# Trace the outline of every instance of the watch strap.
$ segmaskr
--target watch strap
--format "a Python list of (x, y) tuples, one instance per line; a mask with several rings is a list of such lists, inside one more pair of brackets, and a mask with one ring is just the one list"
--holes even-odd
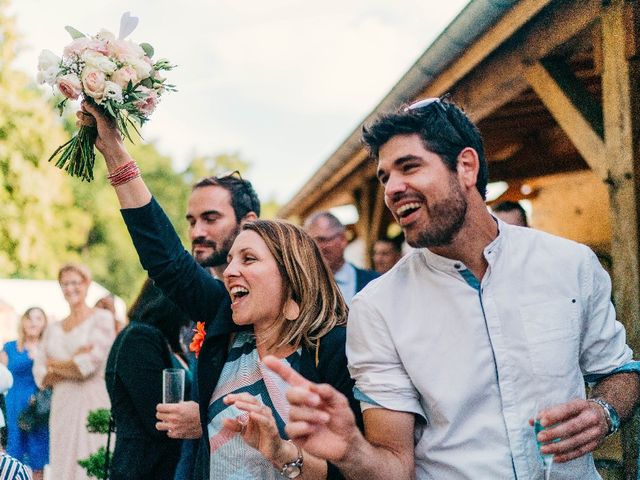
[(281, 476), (285, 478), (295, 478), (302, 474), (302, 469), (304, 461), (302, 449), (298, 445), (294, 444), (290, 439), (286, 440), (297, 447), (297, 458), (290, 462), (285, 463), (280, 472)]
[(620, 427), (620, 419), (618, 414), (614, 407), (607, 402), (600, 398), (592, 398), (587, 400), (598, 405), (603, 409), (608, 428), (606, 436), (610, 436), (618, 431)]

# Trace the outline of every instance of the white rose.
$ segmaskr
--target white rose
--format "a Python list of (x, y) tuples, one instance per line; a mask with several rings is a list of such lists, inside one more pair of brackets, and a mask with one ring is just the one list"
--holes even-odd
[(116, 40), (115, 35), (109, 31), (105, 29), (102, 29), (96, 36), (99, 40), (103, 40), (105, 41), (112, 42)]
[(127, 55), (119, 58), (124, 63), (129, 65), (135, 70), (136, 74), (139, 79), (144, 79), (150, 76), (153, 67), (142, 59), (132, 56)]
[(85, 62), (88, 67), (92, 67), (97, 69), (101, 71), (106, 74), (111, 74), (116, 71), (117, 65), (107, 57), (101, 54), (91, 50), (85, 50), (81, 55), (81, 59)]
[(61, 59), (49, 50), (43, 50), (38, 57), (38, 72), (37, 79), (40, 84), (45, 83), (53, 85), (60, 70)]
[(123, 100), (122, 89), (119, 85), (110, 81), (106, 81), (104, 89), (104, 97), (107, 99), (112, 99), (121, 104)]

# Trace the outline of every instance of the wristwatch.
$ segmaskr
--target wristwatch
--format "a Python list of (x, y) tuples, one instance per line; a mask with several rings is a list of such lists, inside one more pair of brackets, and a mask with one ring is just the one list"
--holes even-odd
[[(303, 456), (302, 451), (300, 447), (296, 445), (298, 455), (296, 459), (291, 462), (285, 463), (280, 472), (283, 477), (287, 479), (292, 479), (296, 478), (302, 474), (303, 462)], [(290, 439), (288, 441), (293, 444)]]
[(620, 426), (620, 419), (618, 414), (614, 407), (605, 401), (599, 398), (592, 398), (587, 400), (594, 403), (595, 403), (602, 407), (604, 412), (608, 427), (608, 430), (606, 435), (607, 437), (615, 433), (619, 430)]

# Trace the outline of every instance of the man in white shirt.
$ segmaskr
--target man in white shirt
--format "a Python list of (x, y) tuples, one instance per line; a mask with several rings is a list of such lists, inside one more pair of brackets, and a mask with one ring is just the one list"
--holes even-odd
[[(543, 462), (537, 448), (533, 418), (546, 428), (537, 435), (542, 453), (554, 455), (553, 479), (599, 479), (590, 453), (630, 415), (640, 395), (637, 368), (610, 300), (610, 280), (588, 247), (534, 230), (507, 225), (489, 214), (484, 201), (488, 172), (479, 131), (453, 103), (431, 98), (379, 119), (364, 132), (364, 140), (378, 164), (377, 175), (385, 189), (385, 200), (414, 251), (354, 298), (349, 318), (347, 348), (349, 364), (364, 411), (365, 437), (357, 430), (345, 399), (329, 386), (311, 384), (269, 357), (264, 362), (294, 386), (287, 394), (291, 405), (287, 434), (306, 451), (335, 463), (347, 478), (388, 479), (543, 479)], [(584, 380), (595, 383), (590, 400), (586, 400)]]
[(379, 276), (376, 272), (359, 268), (345, 260), (344, 253), (348, 243), (346, 235), (346, 229), (339, 219), (329, 212), (321, 211), (313, 214), (304, 221), (304, 228), (315, 241), (325, 261), (333, 273), (336, 282), (346, 303), (350, 305), (352, 298), (372, 280)]

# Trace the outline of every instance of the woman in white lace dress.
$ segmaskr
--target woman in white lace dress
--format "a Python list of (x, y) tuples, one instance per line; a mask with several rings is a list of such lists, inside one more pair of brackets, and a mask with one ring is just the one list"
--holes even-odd
[(77, 464), (77, 460), (86, 458), (107, 442), (104, 435), (88, 433), (86, 429), (87, 417), (91, 410), (110, 407), (104, 379), (104, 367), (115, 333), (113, 316), (109, 311), (90, 307), (86, 303), (87, 290), (91, 282), (90, 272), (84, 265), (68, 264), (61, 268), (58, 278), (64, 296), (70, 307), (70, 315), (61, 321), (50, 324), (44, 333), (40, 348), (34, 360), (34, 377), (40, 387), (53, 387), (50, 421), (50, 456), (51, 478), (69, 480), (83, 480), (88, 478), (84, 470)]

